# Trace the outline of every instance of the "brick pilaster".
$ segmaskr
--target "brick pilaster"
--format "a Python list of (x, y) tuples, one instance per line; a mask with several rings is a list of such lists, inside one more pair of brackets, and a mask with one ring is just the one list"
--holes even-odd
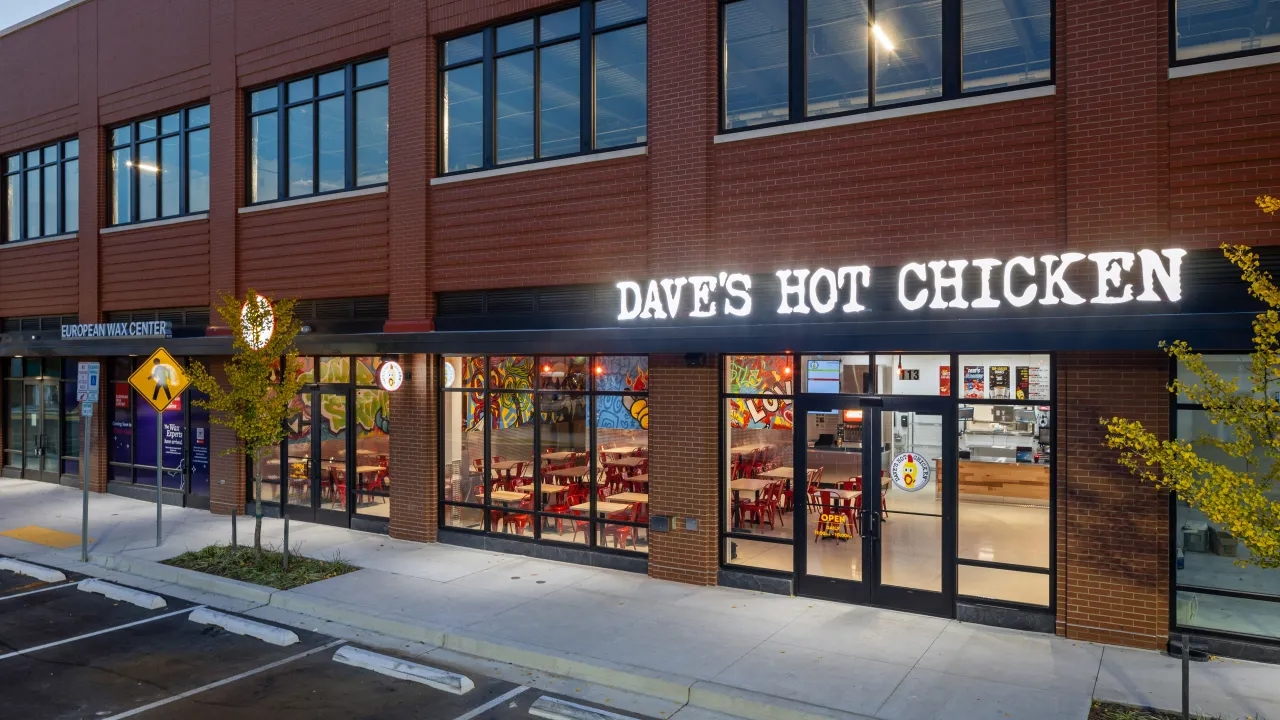
[(407, 375), (403, 386), (391, 396), (391, 430), (389, 468), (391, 480), (390, 503), (390, 535), (395, 538), (423, 542), (433, 542), (437, 539), (438, 475), (436, 361), (429, 355), (404, 355), (399, 359)]
[[(222, 425), (210, 422), (210, 510), (215, 514), (230, 515), (233, 509), (243, 514), (246, 497), (245, 457), (242, 452), (227, 454), (228, 449), (238, 449), (242, 446), (234, 431)], [(212, 359), (208, 367), (210, 373), (221, 382), (225, 383), (224, 360)]]
[(1169, 544), (1170, 538), (1168, 494), (1138, 481), (1116, 462), (1118, 454), (1104, 446), (1105, 431), (1098, 418), (1119, 416), (1138, 421), (1162, 438), (1168, 438), (1171, 395), (1167, 390), (1169, 360), (1159, 352), (1140, 353), (1062, 353), (1057, 358), (1058, 415), (1057, 434), (1057, 633), (1070, 638), (1154, 649), (1163, 648), (1167, 640), (1169, 589)]
[[(718, 566), (718, 455), (719, 389), (717, 371), (714, 367), (686, 367), (683, 356), (650, 356), (650, 382), (649, 393), (650, 503), (652, 515), (673, 515), (671, 532), (650, 534), (649, 574), (656, 578), (706, 585), (716, 585)], [(686, 530), (685, 518), (696, 518), (697, 531)]]

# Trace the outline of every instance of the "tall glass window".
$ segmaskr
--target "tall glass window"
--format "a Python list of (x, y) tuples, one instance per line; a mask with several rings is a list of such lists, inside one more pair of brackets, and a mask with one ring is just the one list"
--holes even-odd
[(250, 91), (248, 98), (248, 201), (252, 204), (336, 192), (388, 182), (388, 59), (382, 58), (352, 64)]
[(3, 186), (3, 204), (0, 208), (0, 223), (5, 243), (75, 232), (78, 228), (79, 195), (78, 139), (70, 139), (39, 148), (6, 156), (0, 165), (0, 182)]
[(442, 371), (442, 522), (445, 526), (627, 552), (648, 553), (648, 362), (645, 356), (457, 356), (443, 358)]
[(440, 99), (441, 173), (450, 173), (641, 144), (647, 140), (647, 37), (645, 0), (588, 0), (580, 5), (485, 29), (443, 42)]
[(106, 400), (111, 424), (108, 455), (108, 478), (110, 482), (154, 486), (157, 461), (162, 464), (162, 485), (167, 489), (205, 496), (209, 494), (209, 436), (208, 411), (195, 408), (191, 400), (202, 396), (192, 388), (174, 399), (165, 409), (160, 441), (157, 446), (158, 414), (147, 402), (137, 402), (136, 393), (128, 384), (128, 378), (135, 368), (138, 358), (116, 358), (105, 364), (110, 397)]
[(875, 108), (959, 98), (967, 94), (1052, 83), (1052, 0), (747, 0), (724, 0), (722, 16), (722, 128), (727, 131), (871, 110)]
[(1274, 51), (1280, 44), (1280, 2), (1272, 0), (1191, 1), (1174, 0), (1172, 4), (1176, 22), (1176, 31), (1171, 39), (1174, 62), (1200, 61), (1255, 54)]
[[(1206, 630), (1272, 640), (1280, 639), (1280, 573), (1273, 569), (1236, 566), (1237, 561), (1251, 557), (1250, 550), (1234, 538), (1229, 529), (1209, 521), (1201, 512), (1175, 497), (1176, 521), (1174, 528), (1176, 595), (1175, 617), (1177, 627)], [(1249, 463), (1226, 455), (1204, 440), (1234, 440), (1231, 428), (1221, 423), (1214, 424), (1202, 408), (1179, 397), (1176, 415), (1176, 436), (1194, 445), (1197, 454), (1241, 472), (1264, 471), (1272, 460), (1258, 451)], [(1241, 388), (1250, 388), (1250, 357), (1243, 355), (1205, 356), (1207, 365), (1225, 379), (1236, 379)], [(1179, 378), (1189, 383), (1198, 382), (1198, 377), (1179, 367)], [(1272, 488), (1266, 493), (1271, 501), (1280, 501), (1280, 489)]]
[(201, 105), (160, 116), (138, 120), (110, 130), (109, 219), (112, 226), (179, 216), (207, 211), (209, 202), (209, 106)]

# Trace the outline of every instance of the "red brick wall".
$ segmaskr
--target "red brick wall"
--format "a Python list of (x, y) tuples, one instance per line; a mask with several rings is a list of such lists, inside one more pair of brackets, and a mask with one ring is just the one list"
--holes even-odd
[[(653, 577), (702, 585), (713, 585), (717, 583), (719, 534), (718, 503), (719, 382), (716, 367), (686, 367), (683, 356), (650, 356), (650, 379), (649, 394), (650, 514), (672, 516), (671, 532), (650, 534), (649, 574)], [(686, 530), (685, 517), (697, 519), (697, 531)]]
[(209, 224), (206, 219), (172, 225), (109, 233), (101, 237), (99, 248), (101, 272), (100, 308), (105, 312), (119, 309), (194, 306), (206, 305), (209, 298)]
[(434, 357), (425, 355), (402, 355), (400, 361), (407, 375), (403, 386), (391, 396), (391, 439), (389, 463), (391, 486), (390, 535), (395, 538), (425, 542), (436, 541), (438, 506), (437, 382), (436, 377), (437, 365)]
[(1057, 422), (1057, 632), (1070, 638), (1157, 649), (1163, 647), (1168, 636), (1169, 548), (1168, 495), (1138, 481), (1116, 463), (1117, 453), (1104, 447), (1105, 431), (1098, 418), (1119, 416), (1138, 421), (1161, 437), (1168, 437), (1171, 396), (1165, 387), (1169, 372), (1168, 358), (1160, 353), (1062, 353), (1057, 356), (1058, 417)]

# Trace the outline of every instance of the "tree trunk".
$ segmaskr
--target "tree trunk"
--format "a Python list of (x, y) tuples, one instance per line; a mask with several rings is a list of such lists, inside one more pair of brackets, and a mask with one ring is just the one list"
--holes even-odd
[(265, 461), (265, 457), (260, 458), (255, 458), (257, 461), (257, 469), (254, 480), (255, 510), (254, 551), (254, 558), (256, 564), (261, 562), (262, 509), (261, 495), (263, 468)]

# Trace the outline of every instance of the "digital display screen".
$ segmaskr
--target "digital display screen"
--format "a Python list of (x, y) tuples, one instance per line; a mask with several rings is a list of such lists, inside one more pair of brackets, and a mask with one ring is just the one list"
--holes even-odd
[(810, 393), (822, 393), (839, 394), (840, 388), (841, 360), (809, 360), (807, 364), (806, 383), (806, 391)]

